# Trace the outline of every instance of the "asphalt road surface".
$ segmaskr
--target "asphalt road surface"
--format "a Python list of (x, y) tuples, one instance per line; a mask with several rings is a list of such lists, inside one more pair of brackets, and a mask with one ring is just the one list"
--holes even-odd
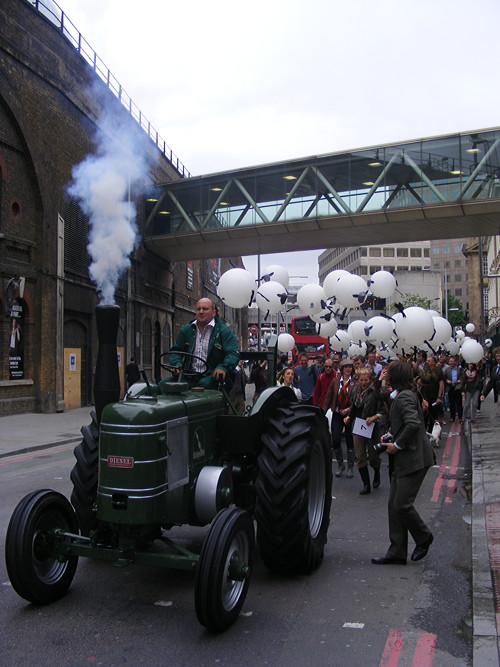
[[(469, 486), (470, 472), (467, 439), (458, 432), (443, 435), (437, 465), (429, 471), (416, 504), (436, 537), (426, 560), (404, 566), (373, 566), (370, 557), (384, 554), (388, 546), (386, 506), (388, 490), (387, 466), (384, 460), (381, 487), (367, 496), (359, 496), (360, 479), (335, 478), (329, 537), (322, 566), (311, 576), (283, 577), (269, 573), (257, 556), (249, 591), (240, 618), (226, 633), (211, 635), (197, 621), (194, 609), (194, 577), (192, 573), (140, 566), (117, 567), (109, 563), (81, 558), (70, 590), (64, 598), (48, 606), (36, 607), (19, 598), (9, 583), (3, 558), (0, 562), (0, 666), (5, 667), (100, 665), (107, 667), (144, 665), (153, 666), (227, 665), (288, 667), (292, 665), (362, 667), (455, 667), (472, 664), (470, 579), (471, 575), (471, 544)], [(73, 464), (72, 445), (64, 446), (0, 460), (1, 503), (0, 508), (0, 537), (3, 548), (8, 521), (17, 502), (27, 493), (38, 488), (51, 488), (70, 496), (69, 474)], [(196, 551), (200, 546), (207, 529), (186, 528), (171, 530), (172, 536)]]

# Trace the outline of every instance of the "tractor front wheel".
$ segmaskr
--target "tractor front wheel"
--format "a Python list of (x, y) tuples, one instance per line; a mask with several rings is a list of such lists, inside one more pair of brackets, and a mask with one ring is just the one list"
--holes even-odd
[(307, 573), (317, 568), (322, 561), (330, 518), (332, 477), (331, 449), (327, 422), (319, 408), (294, 402), (290, 406), (277, 408), (269, 421), (268, 431), (262, 436), (262, 449), (258, 459), (258, 473), (256, 485), (256, 503), (257, 541), (263, 561), (273, 571), (293, 573)]
[(252, 518), (247, 512), (236, 507), (221, 510), (213, 521), (201, 551), (197, 573), (195, 588), (195, 605), (197, 618), (201, 624), (211, 631), (218, 632), (225, 630), (237, 619), (244, 602), (248, 589), (253, 561), (254, 543), (254, 530)]
[(74, 511), (68, 500), (60, 493), (50, 490), (39, 490), (29, 494), (22, 499), (15, 509), (8, 527), (5, 546), (5, 556), (7, 571), (14, 590), (24, 599), (37, 604), (46, 604), (61, 598), (67, 591), (74, 577), (78, 560), (77, 556), (66, 557), (55, 552), (55, 546), (58, 538), (57, 531), (62, 531), (78, 534), (78, 526)]

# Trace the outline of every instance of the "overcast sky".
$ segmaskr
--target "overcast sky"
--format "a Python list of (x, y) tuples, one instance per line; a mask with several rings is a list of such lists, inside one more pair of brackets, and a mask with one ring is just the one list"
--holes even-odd
[[(57, 0), (63, 10), (191, 173), (196, 175), (283, 160), (464, 131), (500, 126), (500, 79), (499, 0), (377, 0), (308, 0), (253, 0), (252, 4), (229, 0), (192, 0), (188, 2), (101, 0)], [(262, 257), (262, 264), (281, 263), (294, 275), (307, 275), (316, 282), (318, 251)]]

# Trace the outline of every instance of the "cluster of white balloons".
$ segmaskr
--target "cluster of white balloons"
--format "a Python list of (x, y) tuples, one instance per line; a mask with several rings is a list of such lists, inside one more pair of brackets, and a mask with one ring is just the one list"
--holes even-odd
[[(432, 353), (443, 350), (451, 354), (460, 354), (467, 363), (477, 363), (485, 354), (483, 346), (465, 333), (474, 333), (474, 323), (466, 324), (466, 332), (459, 330), (453, 339), (451, 324), (437, 312), (413, 305), (392, 316), (377, 315), (367, 320), (353, 320), (346, 330), (339, 329), (337, 318), (342, 321), (350, 310), (361, 307), (369, 297), (390, 298), (397, 292), (397, 282), (392, 273), (383, 270), (375, 272), (368, 281), (341, 268), (331, 272), (325, 279), (323, 286), (313, 283), (306, 284), (297, 292), (297, 304), (302, 314), (308, 315), (316, 322), (318, 335), (329, 339), (330, 347), (336, 352), (345, 352), (350, 356), (366, 354), (367, 345), (373, 345), (384, 357), (395, 357), (418, 348)], [(263, 275), (257, 281), (246, 269), (234, 268), (224, 273), (219, 280), (217, 291), (219, 298), (227, 305), (234, 308), (249, 306), (254, 300), (261, 311), (267, 316), (284, 310), (288, 295), (289, 274), (285, 268), (279, 265), (271, 265), (265, 268)], [(278, 338), (278, 350), (286, 354), (293, 349), (295, 342), (291, 334), (280, 334)], [(491, 340), (486, 340), (485, 347), (491, 346)]]

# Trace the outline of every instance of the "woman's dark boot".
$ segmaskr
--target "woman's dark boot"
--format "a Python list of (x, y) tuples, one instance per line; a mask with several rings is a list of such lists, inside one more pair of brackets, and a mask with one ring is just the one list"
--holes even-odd
[(345, 465), (344, 465), (342, 449), (340, 446), (339, 448), (338, 448), (334, 450), (336, 458), (338, 465), (338, 469), (336, 473), (335, 474), (336, 477), (341, 477), (345, 469)]
[(376, 468), (374, 469), (373, 488), (378, 488), (380, 485), (380, 468)]
[(354, 449), (352, 448), (348, 448), (347, 451), (347, 461), (348, 465), (347, 476), (348, 478), (352, 478), (353, 476), (354, 456)]
[(363, 467), (358, 469), (362, 480), (364, 485), (362, 490), (361, 490), (359, 494), (361, 495), (365, 495), (370, 494), (371, 490), (370, 483), (369, 472), (367, 467)]

